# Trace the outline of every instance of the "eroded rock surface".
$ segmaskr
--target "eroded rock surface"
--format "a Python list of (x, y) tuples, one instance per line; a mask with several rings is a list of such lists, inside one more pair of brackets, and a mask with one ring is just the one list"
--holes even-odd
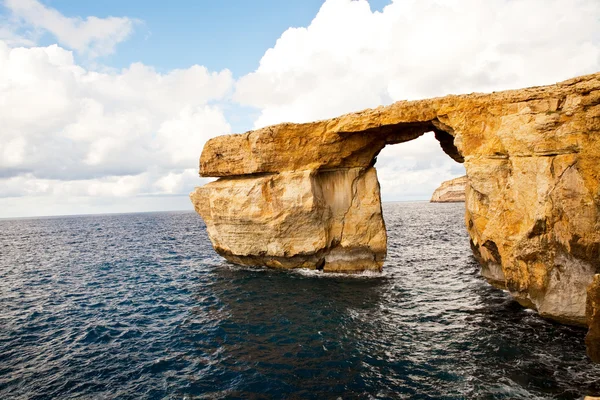
[(200, 162), (200, 175), (222, 178), (196, 190), (191, 196), (196, 208), (205, 221), (215, 250), (233, 262), (290, 268), (299, 267), (351, 272), (368, 269), (380, 269), (385, 256), (386, 238), (374, 162), (383, 146), (413, 140), (428, 131), (434, 131), (443, 150), (457, 162), (464, 162), (467, 175), (465, 220), (474, 253), (482, 266), (482, 274), (494, 285), (509, 290), (521, 304), (538, 310), (542, 315), (567, 323), (587, 325), (586, 310), (587, 291), (595, 275), (600, 272), (600, 73), (577, 78), (554, 85), (486, 94), (452, 96), (416, 101), (403, 101), (387, 106), (344, 115), (333, 119), (303, 124), (281, 124), (237, 135), (220, 136), (206, 143)]
[(586, 338), (587, 352), (589, 357), (595, 362), (600, 362), (600, 274), (594, 276), (594, 280), (588, 289), (587, 304), (586, 312), (589, 329)]
[(316, 171), (304, 170), (238, 178), (224, 178), (195, 189), (191, 196), (195, 208), (204, 220), (215, 250), (229, 261), (245, 265), (265, 265), (273, 267), (322, 269), (327, 272), (357, 272), (367, 270), (380, 271), (386, 254), (386, 233), (382, 216), (379, 189), (375, 168), (371, 167), (365, 168), (353, 168)]
[(465, 202), (465, 190), (467, 182), (467, 176), (463, 176), (457, 178), (442, 182), (442, 184), (436, 189), (432, 195), (430, 202), (442, 203), (451, 202)]

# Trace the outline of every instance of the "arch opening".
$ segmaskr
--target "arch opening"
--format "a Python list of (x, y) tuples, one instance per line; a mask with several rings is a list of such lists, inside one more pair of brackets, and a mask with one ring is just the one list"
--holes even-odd
[(466, 175), (464, 164), (464, 159), (454, 144), (454, 137), (447, 132), (439, 129), (432, 130), (423, 133), (415, 139), (385, 146), (376, 156), (373, 163), (377, 170), (377, 174), (380, 185), (381, 196), (382, 202), (405, 201), (429, 201), (433, 193), (443, 182)]
[[(417, 164), (410, 166), (412, 181), (407, 182), (413, 187), (423, 186), (423, 181), (435, 180), (435, 186), (451, 172), (448, 162), (460, 166), (463, 159), (455, 145), (452, 128), (436, 120), (357, 126), (327, 127), (325, 122), (300, 125), (291, 124), (228, 137), (237, 146), (218, 141), (208, 142), (201, 159), (201, 172), (222, 178), (196, 190), (192, 195), (195, 208), (205, 219), (214, 249), (231, 262), (247, 265), (265, 265), (278, 268), (305, 268), (334, 272), (352, 273), (366, 271), (382, 271), (387, 253), (387, 234), (382, 212), (381, 179), (398, 176), (392, 164), (390, 171), (386, 171), (385, 154), (413, 149), (413, 154), (391, 157), (396, 160), (412, 158)], [(444, 165), (431, 169), (431, 160), (420, 156), (423, 150), (443, 160)], [(418, 169), (423, 166), (430, 171), (428, 179), (419, 176)], [(406, 200), (423, 200), (430, 197), (435, 187), (428, 187), (426, 196)], [(307, 155), (305, 151), (297, 151), (311, 145), (315, 153)], [(260, 154), (253, 150), (262, 145)], [(378, 159), (378, 172), (373, 167)]]

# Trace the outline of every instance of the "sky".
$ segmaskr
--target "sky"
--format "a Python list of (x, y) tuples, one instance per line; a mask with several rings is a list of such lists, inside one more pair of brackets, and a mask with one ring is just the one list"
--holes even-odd
[[(214, 136), (241, 132), (281, 122), (305, 122), (399, 101), (462, 93), (485, 92), (547, 84), (600, 70), (600, 2), (596, 0), (292, 0), (281, 1), (207, 0), (140, 1), (0, 0), (0, 218), (49, 215), (176, 210), (192, 210), (188, 192), (210, 180), (198, 177), (198, 159), (205, 141)], [(430, 133), (414, 141), (386, 147), (378, 157), (377, 166), (383, 201), (426, 200), (441, 182), (464, 174), (464, 168), (444, 154)]]

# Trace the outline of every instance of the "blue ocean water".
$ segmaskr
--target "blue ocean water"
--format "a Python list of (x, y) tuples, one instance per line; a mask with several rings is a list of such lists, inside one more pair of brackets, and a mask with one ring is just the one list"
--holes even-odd
[(226, 263), (212, 251), (202, 220), (193, 212), (136, 214), (0, 220), (0, 399), (101, 398), (105, 399), (234, 398), (494, 399), (573, 398), (600, 393), (600, 367), (591, 364), (585, 356), (584, 329), (558, 325), (520, 307), (509, 295), (488, 285), (479, 275), (478, 266), (472, 258), (463, 221), (464, 204), (384, 203), (384, 214), (389, 235), (389, 255), (383, 273), (357, 276), (327, 275), (316, 272), (242, 268)]

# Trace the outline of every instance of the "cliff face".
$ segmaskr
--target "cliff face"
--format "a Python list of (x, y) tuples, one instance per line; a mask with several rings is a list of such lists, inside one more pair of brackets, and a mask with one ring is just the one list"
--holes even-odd
[(587, 321), (589, 328), (586, 338), (587, 352), (589, 357), (596, 362), (600, 362), (600, 274), (596, 274), (592, 283), (588, 288), (587, 297), (587, 310), (586, 308)]
[(191, 195), (195, 208), (205, 221), (211, 240), (216, 251), (231, 262), (246, 265), (264, 265), (281, 268), (299, 268), (322, 269), (327, 272), (357, 272), (365, 270), (381, 270), (386, 253), (386, 235), (379, 197), (379, 186), (374, 167), (341, 169), (324, 171), (292, 171), (239, 178), (223, 178), (196, 189)]
[(465, 175), (461, 177), (457, 178), (442, 182), (442, 183), (434, 192), (430, 201), (431, 202), (438, 202), (442, 203), (449, 202), (465, 202), (465, 190), (467, 182), (467, 178)]
[(538, 310), (541, 314), (563, 322), (587, 325), (586, 312), (587, 290), (600, 268), (600, 75), (596, 73), (549, 86), (493, 93), (452, 96), (394, 104), (306, 124), (282, 124), (245, 133), (214, 138), (205, 145), (200, 162), (200, 175), (223, 178), (195, 190), (191, 196), (196, 209), (205, 220), (210, 237), (217, 252), (233, 262), (253, 265), (260, 264), (286, 268), (300, 267), (349, 272), (381, 268), (385, 256), (386, 237), (374, 164), (375, 157), (384, 146), (412, 140), (428, 131), (434, 131), (443, 150), (456, 161), (464, 163), (468, 179), (465, 192), (466, 208), (465, 220), (473, 251), (482, 266), (482, 274), (494, 285), (509, 290), (521, 304)]

